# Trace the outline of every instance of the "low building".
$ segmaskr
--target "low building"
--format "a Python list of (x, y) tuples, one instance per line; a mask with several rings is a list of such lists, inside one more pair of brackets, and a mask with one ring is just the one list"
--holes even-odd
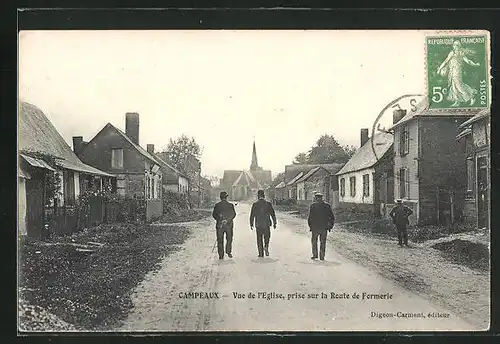
[(459, 126), (460, 132), (457, 136), (457, 140), (465, 142), (465, 154), (466, 158), (465, 162), (467, 173), (467, 186), (465, 190), (464, 220), (475, 225), (478, 229), (490, 228), (490, 205), (491, 181), (490, 177), (491, 169), (490, 145), (491, 141), (491, 113), (490, 109), (484, 109), (471, 118)]
[(296, 182), (297, 188), (297, 204), (309, 204), (313, 201), (315, 192), (319, 192), (326, 196), (330, 190), (330, 172), (324, 168), (320, 166), (314, 168), (309, 171), (304, 175)]
[[(89, 189), (107, 189), (114, 191), (113, 185), (116, 181), (114, 175), (85, 164), (76, 156), (64, 139), (43, 112), (37, 107), (26, 102), (20, 102), (18, 120), (18, 151), (19, 155), (18, 170), (18, 228), (19, 234), (39, 239), (43, 239), (48, 233), (45, 233), (45, 209), (47, 205), (59, 207), (74, 207), (82, 193)], [(48, 180), (54, 180), (54, 186), (59, 185), (57, 190), (49, 190)], [(48, 199), (49, 193), (54, 193), (54, 199)]]
[(302, 173), (301, 177), (314, 168), (319, 167), (319, 166), (325, 169), (330, 173), (329, 182), (329, 191), (324, 193), (324, 199), (331, 204), (332, 208), (336, 208), (338, 204), (338, 183), (336, 174), (344, 165), (344, 163), (331, 163), (327, 164), (296, 164), (286, 165), (285, 168), (284, 180), (285, 188), (284, 192), (287, 198), (297, 199), (296, 186), (292, 180), (296, 178), (301, 173)]
[(162, 179), (163, 191), (171, 191), (179, 193), (187, 196), (189, 192), (190, 188), (190, 178), (185, 174), (180, 171), (167, 162), (164, 156), (160, 153), (155, 154), (154, 149), (154, 145), (148, 143), (147, 150), (150, 154), (155, 156), (160, 164), (162, 173)]
[(394, 183), (392, 174), (393, 168), (393, 135), (389, 133), (377, 133), (371, 138), (368, 137), (368, 129), (361, 129), (361, 138), (360, 147), (345, 165), (337, 174), (340, 192), (339, 205), (342, 208), (349, 207), (361, 211), (368, 212), (376, 216), (385, 215), (386, 205), (393, 204)]
[(429, 110), (427, 97), (416, 106), (416, 111), (394, 110), (393, 125), (390, 129), (394, 134), (394, 197), (402, 199), (404, 204), (412, 208), (414, 216), (410, 217), (411, 223), (416, 223), (420, 225), (435, 224), (448, 224), (458, 220), (462, 217), (465, 201), (465, 190), (467, 186), (467, 175), (464, 163), (466, 159), (465, 152), (465, 142), (456, 140), (457, 133), (461, 125), (481, 110), (473, 110), (449, 109), (441, 111)]
[(83, 162), (117, 176), (116, 185), (117, 193), (123, 197), (144, 200), (146, 204), (146, 220), (148, 221), (161, 216), (163, 212), (162, 195), (162, 178), (161, 165), (157, 158), (148, 152), (139, 145), (139, 113), (126, 113), (126, 132), (122, 131), (110, 123), (106, 124), (97, 135), (88, 142), (84, 142), (82, 136), (73, 136), (74, 151)]

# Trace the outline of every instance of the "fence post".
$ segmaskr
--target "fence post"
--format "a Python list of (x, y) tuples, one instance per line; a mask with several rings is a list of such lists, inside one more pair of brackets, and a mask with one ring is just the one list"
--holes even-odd
[(436, 187), (436, 195), (437, 201), (436, 205), (437, 213), (437, 223), (439, 226), (440, 222), (440, 192), (439, 187)]
[(451, 219), (451, 223), (454, 224), (454, 196), (453, 191), (450, 191), (450, 207)]

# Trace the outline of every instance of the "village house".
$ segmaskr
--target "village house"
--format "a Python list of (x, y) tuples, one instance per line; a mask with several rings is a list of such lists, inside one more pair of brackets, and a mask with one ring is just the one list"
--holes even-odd
[(410, 217), (411, 223), (421, 225), (450, 223), (460, 218), (463, 213), (465, 198), (464, 191), (467, 185), (467, 177), (465, 165), (465, 142), (458, 142), (456, 138), (459, 126), (480, 110), (449, 110), (437, 112), (429, 110), (427, 97), (417, 105), (416, 110), (408, 113), (402, 109), (393, 111), (393, 125), (390, 129), (394, 134), (394, 197), (402, 199), (404, 204), (412, 208), (415, 216)]
[(297, 191), (297, 181), (314, 168), (321, 167), (329, 172), (329, 176), (326, 177), (324, 190), (315, 190), (324, 193), (324, 198), (332, 207), (334, 210), (338, 205), (339, 200), (338, 183), (336, 173), (345, 165), (342, 163), (330, 163), (328, 164), (293, 164), (285, 166), (285, 173), (283, 182), (284, 188), (283, 193), (290, 199), (297, 201), (298, 194)]
[(147, 152), (156, 157), (161, 166), (163, 189), (165, 191), (171, 191), (179, 193), (185, 195), (187, 198), (190, 188), (190, 178), (185, 174), (180, 171), (165, 161), (164, 156), (160, 153), (154, 153), (154, 144), (147, 144)]
[(83, 162), (117, 176), (116, 187), (118, 195), (123, 197), (144, 200), (146, 208), (146, 220), (148, 221), (161, 216), (163, 212), (162, 195), (162, 178), (161, 165), (158, 159), (144, 149), (139, 144), (139, 113), (126, 113), (126, 131), (122, 131), (110, 123), (106, 124), (95, 137), (88, 142), (84, 142), (82, 136), (73, 137), (74, 151)]
[(256, 147), (254, 141), (250, 170), (225, 170), (220, 185), (220, 189), (226, 191), (232, 200), (242, 200), (255, 199), (259, 189), (266, 190), (268, 191), (272, 181), (271, 170), (265, 170), (258, 165)]
[[(112, 193), (115, 180), (113, 175), (83, 163), (74, 153), (64, 139), (43, 112), (37, 106), (21, 101), (19, 106), (18, 125), (18, 151), (19, 155), (18, 170), (18, 233), (42, 240), (48, 233), (44, 233), (46, 218), (45, 212), (47, 205), (59, 207), (74, 207), (77, 203), (79, 195), (88, 190), (101, 190), (107, 187)], [(47, 180), (55, 180), (59, 179), (59, 187), (53, 200), (47, 200)], [(67, 228), (68, 232), (74, 228)]]
[(478, 112), (475, 116), (461, 124), (459, 128), (461, 131), (457, 136), (457, 140), (465, 142), (465, 162), (467, 173), (467, 185), (465, 195), (465, 202), (463, 215), (466, 222), (474, 224), (479, 229), (490, 228), (490, 211), (489, 207), (491, 187), (490, 173), (491, 171), (490, 153), (491, 131), (491, 114), (490, 109), (485, 109)]
[(347, 207), (356, 209), (358, 211), (370, 213), (376, 216), (385, 215), (386, 205), (393, 204), (394, 187), (393, 174), (393, 135), (389, 133), (380, 132), (369, 138), (369, 130), (365, 128), (361, 130), (361, 135), (360, 147), (345, 165), (337, 174), (340, 192), (340, 208), (346, 208)]
[(319, 192), (324, 194), (328, 194), (330, 187), (329, 183), (330, 177), (330, 172), (324, 168), (320, 166), (314, 168), (309, 171), (298, 180), (296, 181), (297, 193), (297, 204), (309, 204), (313, 201), (315, 192)]

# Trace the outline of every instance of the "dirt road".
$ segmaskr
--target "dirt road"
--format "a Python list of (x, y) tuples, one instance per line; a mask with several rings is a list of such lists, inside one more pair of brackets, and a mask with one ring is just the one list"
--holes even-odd
[(278, 228), (271, 233), (270, 257), (258, 258), (254, 231), (250, 231), (248, 218), (250, 205), (239, 203), (236, 208), (238, 214), (235, 223), (233, 250), (234, 258), (219, 261), (216, 252), (212, 252), (215, 237), (213, 221), (209, 219), (185, 224), (193, 228), (195, 234), (187, 241), (183, 250), (165, 258), (159, 271), (149, 274), (136, 290), (133, 297), (134, 308), (119, 331), (370, 331), (374, 330), (393, 331), (468, 331), (481, 329), (463, 320), (423, 298), (405, 290), (367, 268), (346, 259), (327, 246), (325, 262), (311, 260), (310, 235), (304, 223), (303, 235), (281, 221), (286, 214), (278, 214)]

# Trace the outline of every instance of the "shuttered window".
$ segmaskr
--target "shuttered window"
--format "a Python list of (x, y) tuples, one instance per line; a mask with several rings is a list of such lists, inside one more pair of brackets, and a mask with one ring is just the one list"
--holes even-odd
[(364, 176), (363, 174), (363, 196), (366, 197), (370, 195), (370, 187), (369, 178), (369, 174), (365, 174)]
[(345, 178), (341, 178), (340, 181), (340, 194), (342, 197), (345, 196)]
[(351, 197), (355, 197), (356, 195), (356, 177), (354, 176), (352, 177), (350, 177), (350, 195)]

